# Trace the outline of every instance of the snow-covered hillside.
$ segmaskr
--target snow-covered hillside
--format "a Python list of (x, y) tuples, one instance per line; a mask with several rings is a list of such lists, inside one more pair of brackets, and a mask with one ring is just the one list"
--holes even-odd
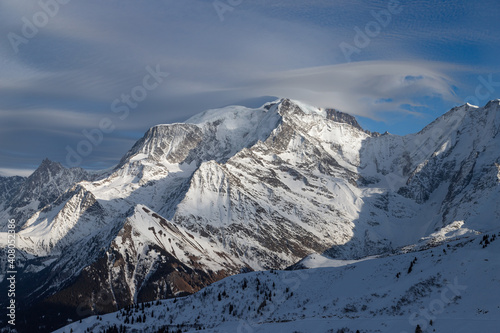
[(91, 317), (63, 328), (55, 332), (99, 332), (114, 326), (127, 332), (158, 332), (162, 328), (172, 332), (242, 332), (395, 332), (414, 332), (418, 324), (424, 332), (458, 333), (463, 332), (497, 332), (500, 324), (500, 284), (498, 279), (500, 246), (500, 228), (487, 234), (463, 236), (440, 244), (427, 241), (412, 249), (407, 248), (395, 254), (356, 262), (322, 262), (327, 266), (304, 270), (255, 272), (233, 276), (213, 284), (193, 295), (176, 299), (137, 305), (118, 312), (96, 317)]

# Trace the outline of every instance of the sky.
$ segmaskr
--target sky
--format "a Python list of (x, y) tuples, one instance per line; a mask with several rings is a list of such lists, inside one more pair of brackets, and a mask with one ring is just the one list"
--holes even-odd
[(482, 106), (492, 99), (500, 98), (500, 19), (500, 3), (496, 0), (473, 1), (459, 0), (446, 1), (306, 0), (182, 0), (106, 0), (1, 0), (0, 5), (0, 175), (29, 175), (45, 157), (69, 167), (78, 166), (89, 169), (111, 168), (152, 125), (182, 121), (204, 110), (234, 104), (257, 107), (267, 101), (283, 97), (299, 100), (320, 107), (334, 108), (355, 115), (362, 126), (368, 130), (402, 135), (416, 132), (454, 106), (469, 103)]

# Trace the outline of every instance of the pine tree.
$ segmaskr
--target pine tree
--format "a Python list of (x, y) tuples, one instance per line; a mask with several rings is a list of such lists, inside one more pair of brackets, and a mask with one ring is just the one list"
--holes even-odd
[(413, 262), (411, 262), (410, 266), (407, 273), (408, 273), (408, 274), (412, 272), (413, 264)]

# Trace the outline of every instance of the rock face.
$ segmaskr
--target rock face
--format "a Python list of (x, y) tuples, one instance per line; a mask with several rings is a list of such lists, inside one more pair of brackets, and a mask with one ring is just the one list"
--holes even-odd
[[(353, 259), (391, 251), (414, 242), (455, 221), (463, 221), (462, 227), (481, 231), (493, 227), (500, 218), (498, 199), (500, 187), (500, 101), (492, 101), (482, 108), (465, 105), (451, 110), (418, 133), (405, 136), (381, 135), (363, 130), (352, 116), (333, 110), (324, 110), (283, 98), (256, 109), (233, 107), (206, 111), (181, 124), (159, 125), (150, 129), (121, 160), (113, 172), (92, 174), (80, 169), (68, 169), (47, 160), (27, 179), (0, 179), (0, 186), (11, 189), (1, 197), (2, 217), (15, 217), (20, 229), (18, 236), (20, 284), (27, 295), (21, 302), (39, 322), (52, 329), (68, 318), (74, 319), (101, 311), (110, 311), (132, 303), (190, 293), (225, 276), (248, 270), (284, 268), (315, 252), (339, 259)], [(53, 321), (42, 319), (49, 304), (60, 313)]]
[(0, 176), (0, 209), (4, 210), (3, 209), (11, 199), (16, 193), (20, 186), (25, 182), (26, 178), (18, 176), (8, 177), (4, 177)]

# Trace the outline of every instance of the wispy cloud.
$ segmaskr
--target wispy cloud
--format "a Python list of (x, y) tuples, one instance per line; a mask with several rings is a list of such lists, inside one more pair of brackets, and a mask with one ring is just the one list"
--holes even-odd
[[(45, 156), (63, 162), (66, 145), (74, 145), (85, 128), (93, 127), (103, 117), (111, 116), (110, 107), (113, 100), (137, 85), (144, 75), (144, 67), (158, 64), (172, 75), (123, 121), (116, 121), (117, 128), (89, 158), (89, 165), (118, 159), (131, 141), (153, 124), (181, 121), (202, 110), (261, 96), (284, 96), (381, 120), (387, 119), (387, 113), (412, 114), (423, 104), (422, 97), (436, 98), (452, 104), (473, 93), (476, 83), (475, 69), (481, 66), (480, 73), (491, 73), (494, 67), (498, 72), (499, 24), (495, 14), (500, 5), (494, 0), (486, 0), (479, 3), (457, 0), (437, 3), (430, 0), (402, 2), (404, 9), (347, 65), (339, 44), (353, 41), (356, 26), (362, 28), (374, 18), (371, 12), (386, 9), (389, 1), (379, 0), (332, 1), (328, 0), (244, 1), (220, 21), (211, 1), (194, 0), (176, 1), (70, 1), (26, 44), (20, 45), (18, 54), (14, 52), (7, 37), (10, 32), (21, 34), (23, 16), (29, 20), (41, 9), (38, 2), (6, 0), (0, 3), (0, 137), (0, 167), (10, 168), (17, 164), (16, 157), (1, 152), (8, 150), (25, 151), (31, 155), (21, 162), (36, 164)], [(111, 144), (120, 147), (114, 153)]]
[(34, 169), (30, 169), (12, 168), (0, 168), (0, 176), (6, 177), (15, 176), (22, 176), (27, 177), (31, 175), (33, 173)]
[[(266, 73), (261, 73), (261, 77), (250, 81), (242, 80), (239, 85), (227, 87), (227, 94), (242, 98), (257, 95), (267, 94), (301, 100), (322, 107), (338, 108), (351, 114), (374, 118), (380, 117), (380, 112), (408, 112), (408, 108), (402, 108), (402, 105), (421, 106), (416, 100), (425, 96), (436, 97), (450, 101), (456, 102), (460, 101), (452, 88), (456, 83), (446, 72), (450, 70), (468, 72), (473, 69), (466, 66), (455, 66), (451, 68), (448, 64), (435, 62), (404, 62), (382, 61), (369, 61), (335, 65), (306, 68), (295, 70)], [(207, 91), (217, 92), (223, 91), (224, 87), (216, 86)]]

